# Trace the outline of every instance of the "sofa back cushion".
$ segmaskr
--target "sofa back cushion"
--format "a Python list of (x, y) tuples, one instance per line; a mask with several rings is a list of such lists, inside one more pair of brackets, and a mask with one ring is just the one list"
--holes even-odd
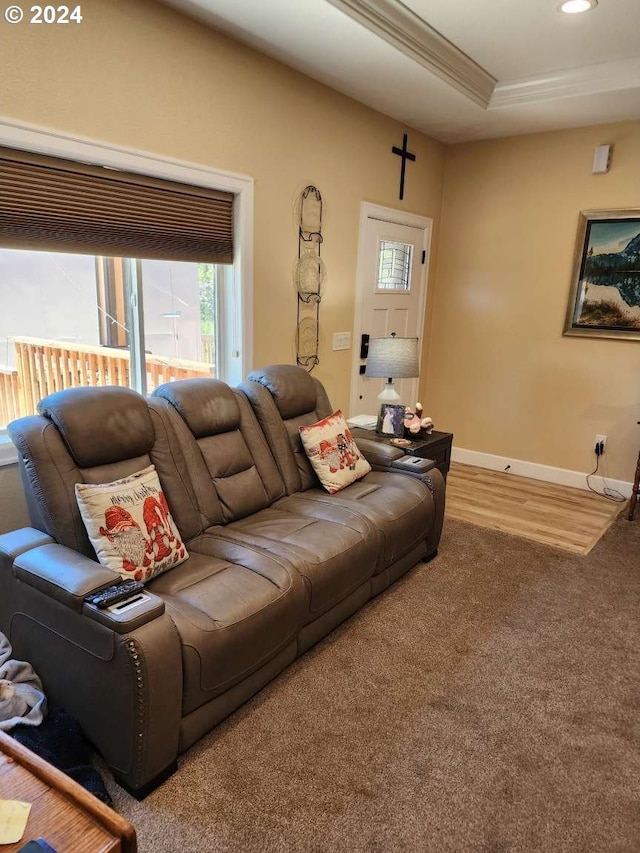
[[(225, 524), (263, 509), (284, 495), (284, 484), (249, 404), (243, 395), (219, 380), (204, 377), (164, 384), (155, 390), (150, 400), (150, 406), (164, 421), (166, 428), (175, 437), (174, 448), (178, 447), (189, 474), (190, 495), (200, 519), (200, 530), (189, 530), (190, 538), (213, 524)], [(163, 460), (156, 457), (155, 463), (161, 473)], [(181, 508), (176, 507), (177, 523)]]
[(144, 398), (131, 389), (117, 386), (101, 387), (78, 387), (55, 393), (41, 400), (38, 405), (38, 412), (56, 425), (70, 454), (80, 469), (88, 469), (120, 462), (124, 459), (139, 457), (147, 453), (153, 444), (154, 436), (152, 424)]
[(130, 476), (151, 464), (150, 452), (154, 441), (154, 430), (147, 404), (143, 397), (130, 389), (121, 387), (83, 388), (66, 389), (44, 398), (38, 406), (39, 415), (22, 418), (9, 425), (8, 431), (18, 451), (20, 466), (32, 524), (52, 536), (56, 541), (95, 559), (95, 552), (90, 542), (76, 501), (75, 485), (85, 483), (105, 483)]
[(318, 479), (308, 459), (300, 438), (299, 427), (313, 424), (331, 415), (333, 410), (322, 384), (304, 370), (294, 365), (272, 365), (249, 373), (246, 382), (239, 386), (248, 398), (264, 433), (282, 476), (288, 494), (318, 486)]

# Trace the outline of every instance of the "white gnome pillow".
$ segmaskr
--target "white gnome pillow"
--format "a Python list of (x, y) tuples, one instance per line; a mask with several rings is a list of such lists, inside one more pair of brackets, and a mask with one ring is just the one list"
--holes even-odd
[(105, 484), (76, 484), (75, 490), (79, 508), (89, 537), (100, 563), (116, 571), (124, 578), (145, 581), (183, 562), (188, 556), (179, 532), (171, 515), (154, 466), (151, 466), (126, 478)]

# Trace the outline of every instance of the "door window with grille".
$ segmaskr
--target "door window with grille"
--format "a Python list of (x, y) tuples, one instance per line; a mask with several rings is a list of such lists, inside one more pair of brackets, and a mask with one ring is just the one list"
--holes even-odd
[(398, 291), (407, 293), (411, 288), (412, 245), (388, 240), (379, 240), (379, 257), (378, 268), (377, 291), (389, 292)]

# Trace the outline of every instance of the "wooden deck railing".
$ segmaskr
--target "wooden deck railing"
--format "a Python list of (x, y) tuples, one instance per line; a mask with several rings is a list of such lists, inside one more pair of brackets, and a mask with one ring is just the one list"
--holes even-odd
[[(4, 426), (14, 418), (35, 413), (39, 400), (55, 391), (78, 386), (130, 385), (130, 360), (128, 351), (106, 347), (71, 344), (63, 342), (26, 337), (12, 337), (16, 355), (16, 369), (0, 368), (0, 426)], [(148, 393), (163, 383), (180, 379), (214, 375), (214, 367), (204, 362), (169, 358), (145, 354)]]
[(14, 419), (21, 416), (19, 384), (19, 379), (17, 370), (9, 368), (0, 368), (0, 426), (4, 426)]

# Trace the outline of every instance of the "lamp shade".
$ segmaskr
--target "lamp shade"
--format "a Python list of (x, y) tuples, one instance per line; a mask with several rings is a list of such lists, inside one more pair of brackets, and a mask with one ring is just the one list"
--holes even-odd
[(418, 338), (404, 338), (392, 336), (388, 337), (370, 339), (365, 373), (366, 377), (382, 377), (398, 379), (403, 378), (414, 378), (419, 376), (418, 349)]

